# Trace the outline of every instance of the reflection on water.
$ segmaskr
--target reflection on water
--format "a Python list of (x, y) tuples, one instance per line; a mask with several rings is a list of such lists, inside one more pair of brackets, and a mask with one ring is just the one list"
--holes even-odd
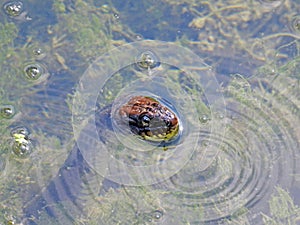
[[(300, 116), (299, 3), (288, 0), (227, 1), (201, 2), (180, 0), (154, 1), (110, 1), (105, 3), (91, 0), (79, 1), (5, 1), (1, 2), (0, 27), (0, 132), (2, 136), (0, 143), (0, 223), (7, 224), (250, 224), (297, 224), (300, 220), (300, 201), (299, 154)], [(150, 143), (134, 137), (129, 130), (118, 126), (118, 119), (114, 114), (130, 96), (143, 95), (158, 98), (175, 111), (181, 122), (179, 139), (169, 143)], [(163, 41), (143, 41), (143, 37)], [(191, 49), (196, 55), (186, 49)]]

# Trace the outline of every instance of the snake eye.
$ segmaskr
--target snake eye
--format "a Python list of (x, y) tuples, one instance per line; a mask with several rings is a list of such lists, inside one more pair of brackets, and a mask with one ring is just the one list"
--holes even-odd
[(142, 121), (146, 123), (149, 123), (150, 122), (150, 118), (147, 116), (145, 114), (142, 118)]
[(143, 115), (141, 118), (142, 125), (145, 126), (149, 125), (150, 121), (150, 119), (147, 115)]

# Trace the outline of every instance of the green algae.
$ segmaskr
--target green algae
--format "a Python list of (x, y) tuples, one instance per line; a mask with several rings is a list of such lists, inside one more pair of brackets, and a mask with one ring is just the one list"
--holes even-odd
[[(121, 20), (117, 21), (114, 15), (118, 14), (118, 10), (111, 3), (96, 7), (94, 1), (74, 1), (73, 5), (68, 5), (67, 1), (57, 0), (52, 5), (58, 21), (48, 27), (48, 42), (42, 42), (34, 36), (29, 38), (27, 43), (22, 46), (15, 45), (14, 41), (18, 34), (18, 27), (12, 22), (0, 24), (0, 66), (1, 70), (0, 83), (0, 104), (14, 104), (18, 113), (20, 107), (17, 98), (22, 95), (29, 95), (37, 90), (30, 90), (24, 93), (24, 89), (34, 86), (23, 78), (23, 67), (29, 56), (30, 62), (37, 59), (29, 53), (36, 46), (42, 46), (48, 54), (45, 61), (50, 71), (57, 71), (66, 70), (78, 78), (91, 61), (109, 49), (134, 39), (135, 34), (143, 33), (146, 28), (152, 31), (151, 37), (157, 39), (170, 40), (191, 48), (216, 66), (220, 63), (235, 60), (246, 54), (248, 58), (241, 57), (256, 67), (259, 74), (265, 75), (270, 74), (271, 80), (278, 84), (282, 83), (283, 87), (290, 84), (295, 85), (289, 90), (293, 97), (299, 90), (296, 80), (299, 82), (299, 59), (298, 52), (292, 61), (289, 56), (283, 54), (283, 46), (292, 46), (285, 43), (287, 36), (298, 45), (298, 35), (280, 31), (281, 27), (276, 24), (268, 26), (272, 20), (272, 11), (262, 10), (258, 2), (233, 1), (225, 2), (220, 0), (213, 3), (206, 1), (166, 1), (157, 8), (153, 1), (136, 3), (135, 10), (130, 2), (122, 8), (125, 12), (120, 16)], [(117, 224), (126, 221), (133, 224), (139, 224), (151, 220), (150, 213), (161, 208), (159, 202), (155, 197), (157, 190), (153, 190), (150, 194), (138, 188), (132, 190), (120, 191), (111, 190), (103, 197), (97, 197), (97, 202), (87, 205), (87, 219), (78, 218), (78, 225), (86, 222), (97, 224), (99, 218), (110, 221), (110, 216), (116, 216), (112, 223)], [(22, 160), (15, 159), (11, 156), (10, 146), (6, 142), (9, 138), (9, 132), (7, 128), (12, 121), (0, 119), (0, 133), (5, 139), (0, 143), (1, 151), (1, 156), (10, 162), (5, 172), (7, 177), (1, 181), (1, 190), (5, 196), (9, 193), (14, 202), (8, 204), (7, 200), (1, 198), (1, 221), (17, 221), (12, 215), (21, 216), (22, 199), (18, 194), (23, 191), (17, 188), (20, 184), (29, 187), (33, 181), (26, 171), (33, 170), (33, 165)], [(265, 224), (273, 224), (285, 222), (292, 224), (299, 219), (299, 210), (293, 203), (287, 192), (282, 189), (278, 188), (276, 193), (269, 200), (271, 215), (263, 215)], [(244, 68), (240, 67), (240, 73), (232, 75), (225, 93), (251, 108), (256, 104), (255, 91), (260, 88), (264, 89), (265, 82), (261, 80), (259, 85), (250, 86), (248, 78), (253, 74), (253, 67), (249, 73), (243, 73)], [(181, 76), (174, 73), (173, 79), (170, 83), (174, 82), (172, 87), (176, 88), (180, 82), (187, 93), (196, 98), (205, 93), (204, 87), (192, 86), (189, 77)], [(124, 82), (129, 82), (117, 73), (104, 90), (105, 105), (112, 102), (115, 95)], [(294, 2), (287, 1), (276, 9), (278, 15), (283, 15), (277, 20), (282, 22), (288, 20), (285, 12), (291, 10), (295, 11), (300, 7)], [(263, 90), (266, 98), (275, 99), (281, 103), (291, 98), (287, 95), (279, 95), (280, 91), (273, 91)], [(53, 142), (58, 152), (61, 147), (61, 141), (54, 137), (45, 137), (48, 134), (36, 133), (37, 138), (42, 142)], [(289, 101), (291, 113), (299, 117), (299, 100), (295, 98)], [(208, 107), (200, 101), (197, 106), (197, 111), (203, 114), (210, 114)], [(204, 209), (199, 205), (190, 211), (202, 218)], [(51, 159), (45, 163), (42, 174), (49, 174)], [(123, 23), (122, 18), (133, 12), (137, 14), (130, 19)], [(46, 157), (51, 157), (50, 147), (44, 149)], [(178, 12), (185, 13), (190, 16), (181, 18), (177, 16)], [(278, 56), (287, 60), (286, 64), (279, 60), (273, 60)], [(247, 210), (243, 209), (235, 217), (247, 214)], [(138, 13), (140, 8), (148, 12), (146, 16)], [(265, 25), (266, 34), (257, 35)], [(235, 221), (246, 224), (246, 217)], [(112, 208), (117, 209), (121, 214), (113, 214)], [(288, 74), (289, 78), (284, 80), (281, 74)], [(162, 17), (167, 10), (169, 17)], [(143, 18), (137, 24), (136, 17)], [(179, 33), (177, 27), (184, 27)], [(13, 94), (6, 90), (15, 90)], [(275, 34), (267, 34), (271, 30)], [(42, 141), (43, 137), (50, 140)], [(51, 179), (50, 174), (45, 180)], [(235, 222), (227, 221), (229, 225)], [(195, 39), (194, 32), (198, 32)], [(228, 48), (231, 53), (227, 55)], [(188, 218), (185, 224), (189, 224)]]

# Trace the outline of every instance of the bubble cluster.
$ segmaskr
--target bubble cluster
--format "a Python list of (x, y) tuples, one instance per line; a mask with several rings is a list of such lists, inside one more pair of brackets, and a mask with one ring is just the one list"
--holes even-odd
[(144, 213), (143, 218), (143, 222), (147, 222), (151, 224), (151, 223), (153, 224), (160, 223), (163, 219), (163, 211), (159, 210), (155, 210), (149, 213)]
[(16, 127), (11, 131), (11, 135), (13, 139), (12, 150), (16, 156), (23, 158), (28, 156), (32, 151), (32, 145), (31, 141), (29, 137), (29, 132), (27, 128), (23, 127)]
[(8, 2), (4, 5), (4, 9), (7, 14), (12, 17), (16, 17), (20, 16), (23, 11), (23, 3), (19, 1), (10, 1), (12, 2)]

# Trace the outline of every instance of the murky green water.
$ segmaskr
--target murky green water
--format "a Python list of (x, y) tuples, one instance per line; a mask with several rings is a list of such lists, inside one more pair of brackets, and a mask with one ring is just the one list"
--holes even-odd
[[(30, 0), (26, 1), (1, 1), (0, 24), (0, 136), (0, 224), (205, 224), (300, 224), (300, 178), (299, 174), (300, 106), (300, 42), (300, 2), (295, 0), (219, 1), (125, 1), (61, 0), (45, 1)], [(171, 143), (150, 143), (132, 135), (129, 130), (119, 126), (118, 108), (134, 95), (143, 95), (155, 97), (174, 110), (180, 119), (180, 136)], [(150, 56), (145, 62), (142, 54)]]

